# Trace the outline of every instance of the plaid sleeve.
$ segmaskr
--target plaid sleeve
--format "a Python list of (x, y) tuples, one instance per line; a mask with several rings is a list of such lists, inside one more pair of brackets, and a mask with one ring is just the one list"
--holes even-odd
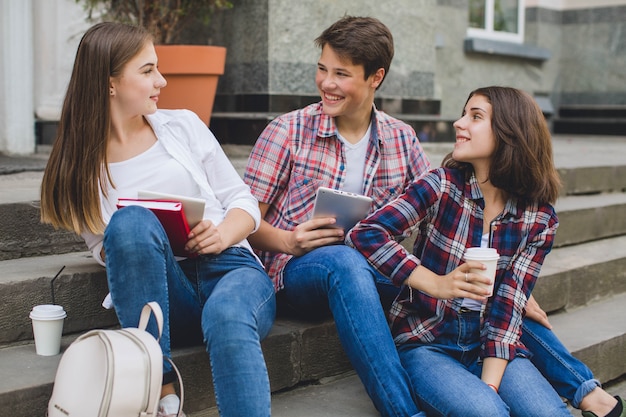
[(290, 135), (290, 128), (280, 117), (268, 124), (257, 140), (249, 157), (244, 175), (244, 181), (249, 185), (254, 196), (261, 202), (271, 204), (287, 185), (289, 178), (291, 158)]
[[(538, 278), (544, 259), (551, 250), (558, 225), (558, 220), (552, 206), (537, 209), (536, 205), (533, 210), (527, 210), (521, 218), (524, 225), (530, 229), (529, 233), (499, 231), (500, 241), (494, 243), (494, 247), (507, 248), (507, 236), (518, 242), (503, 275), (499, 278), (500, 282), (486, 321), (486, 337), (483, 354), (486, 357), (496, 357), (511, 360), (515, 357), (516, 349), (520, 344), (519, 340), (520, 336), (524, 309), (528, 298)], [(507, 227), (520, 227), (513, 224)], [(506, 227), (500, 224), (499, 228)]]
[(410, 184), (402, 195), (373, 214), (353, 228), (346, 239), (346, 243), (360, 251), (377, 270), (389, 278), (398, 286), (402, 285), (412, 272), (421, 262), (417, 257), (405, 249), (394, 237), (409, 236), (414, 229), (424, 220), (430, 208), (436, 204), (439, 199), (440, 179), (436, 171), (419, 180)]

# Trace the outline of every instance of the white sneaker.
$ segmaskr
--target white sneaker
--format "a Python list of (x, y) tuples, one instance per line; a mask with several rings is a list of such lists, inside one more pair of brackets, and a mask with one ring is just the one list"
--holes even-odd
[(185, 413), (181, 411), (179, 415), (178, 412), (180, 406), (180, 399), (174, 394), (169, 394), (160, 400), (156, 417), (186, 417)]

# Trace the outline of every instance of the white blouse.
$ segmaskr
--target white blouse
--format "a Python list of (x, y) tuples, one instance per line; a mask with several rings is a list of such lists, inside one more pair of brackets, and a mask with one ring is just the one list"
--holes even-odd
[[(118, 163), (109, 164), (116, 188), (107, 190), (108, 199), (101, 191), (100, 195), (103, 220), (107, 225), (116, 209), (117, 199), (121, 197), (136, 198), (138, 190), (150, 190), (202, 198), (206, 200), (204, 218), (210, 220), (216, 225), (222, 222), (227, 212), (234, 208), (242, 209), (253, 217), (255, 224), (255, 231), (259, 227), (261, 219), (257, 201), (252, 195), (248, 186), (243, 181), (223, 151), (216, 138), (203, 122), (193, 112), (186, 110), (158, 110), (155, 114), (145, 116), (156, 134), (158, 143), (140, 155)], [(104, 236), (83, 232), (82, 236), (97, 262), (104, 265), (100, 255)], [(244, 247), (253, 252), (246, 239), (235, 245)]]

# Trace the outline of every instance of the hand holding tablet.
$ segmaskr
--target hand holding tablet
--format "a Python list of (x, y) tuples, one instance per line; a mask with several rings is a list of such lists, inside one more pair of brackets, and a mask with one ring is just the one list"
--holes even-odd
[(331, 189), (324, 187), (319, 187), (316, 197), (313, 213), (313, 217), (335, 217), (336, 221), (334, 227), (341, 228), (346, 232), (356, 225), (357, 222), (365, 218), (368, 214), (370, 210), (372, 201), (370, 197), (344, 191)]

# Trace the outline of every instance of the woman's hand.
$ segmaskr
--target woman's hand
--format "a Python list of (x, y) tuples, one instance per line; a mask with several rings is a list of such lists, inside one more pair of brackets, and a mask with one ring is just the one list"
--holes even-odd
[(191, 253), (202, 254), (219, 254), (229, 246), (224, 241), (218, 228), (209, 220), (203, 220), (192, 229), (189, 235), (189, 239), (184, 249)]
[(344, 241), (344, 233), (342, 229), (332, 227), (335, 223), (334, 217), (319, 217), (303, 222), (294, 229), (286, 234), (286, 245), (289, 249), (288, 253), (297, 256), (301, 256), (319, 247)]
[(552, 327), (548, 319), (547, 313), (543, 310), (541, 308), (532, 295), (528, 299), (525, 309), (526, 309), (526, 317), (535, 321), (547, 328), (552, 330)]
[(441, 299), (464, 298), (469, 298), (482, 301), (489, 297), (491, 291), (478, 284), (491, 285), (491, 280), (483, 275), (470, 272), (470, 269), (486, 269), (482, 263), (477, 261), (470, 261), (461, 265), (446, 275), (441, 276), (434, 273), (421, 265), (416, 268), (405, 282), (410, 287), (421, 291), (433, 297)]

